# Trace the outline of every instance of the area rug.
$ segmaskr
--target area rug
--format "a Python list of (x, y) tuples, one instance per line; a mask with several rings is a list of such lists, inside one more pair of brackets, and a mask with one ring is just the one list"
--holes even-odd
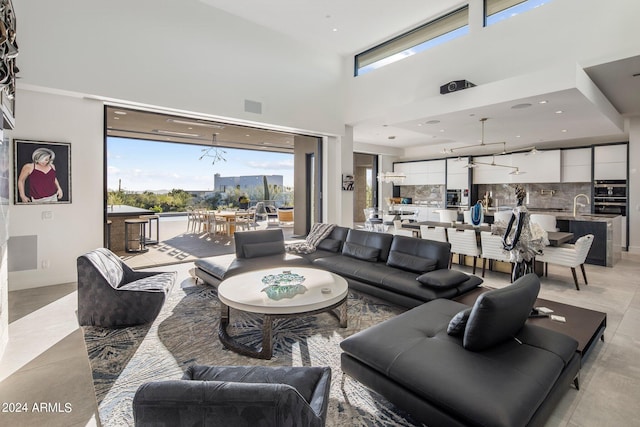
[[(219, 365), (310, 366), (331, 366), (332, 378), (327, 426), (408, 426), (419, 425), (412, 417), (341, 372), (339, 342), (358, 331), (400, 314), (404, 309), (351, 290), (348, 301), (348, 328), (340, 328), (336, 317), (328, 312), (306, 317), (276, 320), (273, 327), (274, 341), (274, 357), (270, 360), (260, 360), (240, 355), (223, 347), (217, 336), (220, 309), (215, 288), (200, 284), (196, 285), (192, 279), (186, 279), (175, 286), (157, 319), (150, 325), (117, 329), (84, 327), (83, 331), (91, 367), (101, 423), (105, 426), (122, 426), (133, 425), (132, 400), (136, 390), (142, 383), (158, 380), (179, 379), (186, 368), (193, 364)], [(257, 346), (261, 339), (261, 318), (231, 310), (230, 334), (242, 342)]]

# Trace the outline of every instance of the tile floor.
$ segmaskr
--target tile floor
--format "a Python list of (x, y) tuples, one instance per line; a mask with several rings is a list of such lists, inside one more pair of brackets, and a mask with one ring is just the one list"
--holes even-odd
[[(9, 292), (10, 343), (0, 363), (0, 426), (91, 426), (100, 425), (93, 388), (90, 368), (81, 331), (77, 324), (75, 283), (71, 283), (43, 288)], [(570, 269), (551, 266), (549, 278), (543, 278), (540, 297), (608, 313), (608, 324), (605, 333), (605, 342), (598, 342), (584, 364), (581, 374), (581, 390), (569, 389), (551, 416), (546, 426), (591, 427), (640, 425), (640, 336), (640, 256), (624, 253), (623, 258), (614, 268), (587, 266), (588, 286), (581, 286), (581, 292), (574, 289)], [(179, 281), (190, 280), (188, 270), (193, 266), (190, 261), (179, 264), (154, 268), (162, 270), (179, 270)], [(507, 274), (488, 272), (485, 281), (486, 285), (497, 287), (509, 285)], [(28, 413), (7, 412), (11, 403), (27, 404)], [(470, 273), (470, 267), (453, 267)], [(43, 410), (34, 412), (34, 404)]]

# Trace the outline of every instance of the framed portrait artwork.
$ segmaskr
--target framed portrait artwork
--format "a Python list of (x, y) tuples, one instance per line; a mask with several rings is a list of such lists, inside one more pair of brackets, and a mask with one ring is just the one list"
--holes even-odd
[(70, 143), (64, 143), (37, 141), (14, 139), (14, 204), (37, 204), (60, 203), (71, 203), (71, 164)]
[(355, 180), (353, 175), (343, 175), (342, 178), (342, 190), (347, 191), (353, 191), (354, 189), (354, 184)]

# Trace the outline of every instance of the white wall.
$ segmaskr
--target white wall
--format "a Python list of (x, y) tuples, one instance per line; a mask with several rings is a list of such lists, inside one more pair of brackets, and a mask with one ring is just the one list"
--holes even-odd
[[(195, 0), (113, 0), (109, 1), (43, 0), (15, 1), (19, 26), (20, 58), (20, 83), (102, 96), (175, 109), (339, 135), (343, 129), (343, 103), (335, 101), (343, 98), (341, 57), (310, 48), (292, 39), (213, 8)], [(263, 114), (244, 112), (244, 99), (262, 102)]]
[[(18, 90), (16, 97), (16, 128), (7, 132), (11, 138), (71, 143), (71, 203), (48, 205), (10, 205), (9, 236), (37, 236), (37, 269), (8, 273), (9, 291), (76, 281), (76, 258), (84, 252), (102, 246), (103, 202), (103, 110), (101, 102), (80, 98), (22, 90)], [(51, 211), (54, 217), (48, 221), (42, 218), (43, 211)], [(35, 254), (22, 254), (10, 253), (9, 256), (32, 256)], [(42, 269), (42, 263), (49, 260), (50, 268)], [(13, 190), (15, 176), (11, 176), (11, 185)]]
[(629, 238), (629, 252), (640, 254), (640, 159), (640, 117), (634, 117), (629, 119), (629, 155), (628, 160), (629, 178), (628, 183), (629, 211), (627, 214), (627, 220), (629, 224), (630, 233)]
[[(640, 12), (640, 2), (625, 0), (558, 0), (489, 27), (476, 29), (467, 35), (348, 81), (348, 105), (346, 113), (347, 123), (356, 123), (361, 120), (379, 118), (392, 118), (395, 110), (415, 113), (416, 117), (431, 109), (442, 111), (439, 103), (446, 102), (439, 94), (439, 86), (453, 80), (466, 79), (479, 86), (552, 68), (574, 69), (576, 65), (593, 65), (640, 53), (640, 26), (636, 23)], [(353, 66), (353, 61), (345, 61), (344, 68), (346, 75)], [(549, 72), (549, 78), (553, 80), (554, 74)]]

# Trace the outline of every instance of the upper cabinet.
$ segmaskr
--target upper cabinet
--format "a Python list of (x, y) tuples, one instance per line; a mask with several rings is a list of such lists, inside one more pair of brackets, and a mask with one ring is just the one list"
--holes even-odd
[(612, 145), (598, 146), (594, 147), (594, 180), (627, 180), (627, 144), (620, 144), (618, 145)]
[(503, 155), (494, 157), (495, 156), (484, 156), (474, 157), (473, 160), (477, 162), (475, 167), (472, 170), (474, 184), (494, 184), (507, 183), (511, 182), (509, 173), (512, 169), (498, 166), (492, 166), (492, 163), (499, 165), (511, 166), (511, 155)]
[(450, 158), (446, 160), (447, 164), (447, 172), (446, 174), (447, 180), (446, 184), (449, 189), (469, 189), (469, 169), (467, 166), (469, 161), (468, 157), (463, 157), (461, 158)]
[(524, 153), (512, 153), (511, 166), (519, 168), (520, 175), (509, 175), (512, 183), (556, 183), (560, 182), (561, 174), (561, 155), (560, 150), (545, 150), (532, 154), (528, 152)]
[(405, 173), (406, 177), (402, 185), (445, 185), (445, 170), (446, 164), (444, 159), (440, 160), (420, 161), (413, 162), (394, 163), (394, 171)]
[[(536, 154), (524, 153), (515, 153), (508, 155), (473, 157), (478, 164), (473, 170), (474, 184), (526, 183), (541, 183), (560, 182), (560, 150), (549, 150), (547, 151), (540, 151)], [(511, 174), (513, 170), (512, 167), (517, 167), (520, 173), (519, 175)]]
[(561, 153), (561, 163), (562, 167), (561, 176), (561, 182), (591, 182), (591, 148), (578, 148), (576, 149), (563, 149)]

